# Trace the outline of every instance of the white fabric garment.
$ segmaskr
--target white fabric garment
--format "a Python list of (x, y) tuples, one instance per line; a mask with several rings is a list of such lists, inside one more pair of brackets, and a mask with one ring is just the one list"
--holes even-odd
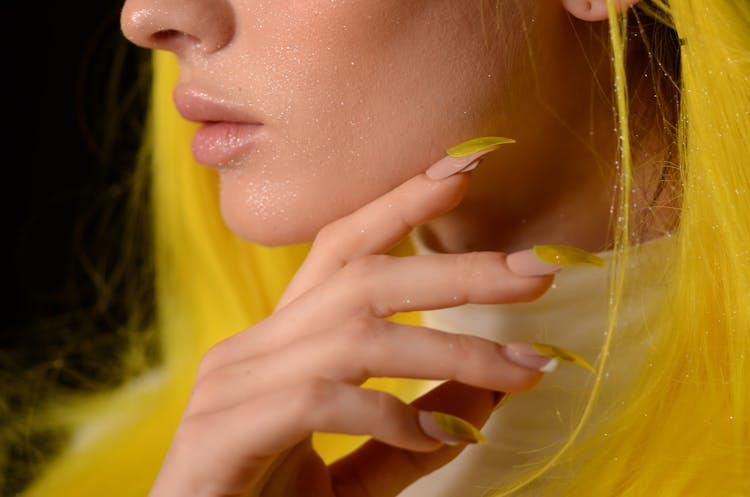
[[(554, 454), (568, 436), (580, 416), (579, 407), (590, 391), (594, 375), (580, 367), (564, 363), (554, 372), (547, 374), (533, 390), (513, 395), (488, 421), (482, 429), (489, 444), (470, 445), (454, 461), (416, 482), (402, 492), (399, 497), (480, 497), (494, 485), (518, 476), (529, 464)], [(608, 268), (592, 267), (563, 268), (556, 276), (554, 286), (536, 302), (500, 305), (468, 305), (422, 313), (424, 325), (444, 331), (477, 335), (502, 343), (513, 341), (541, 342), (561, 346), (577, 352), (595, 366), (604, 339), (608, 321), (608, 294), (609, 276)], [(646, 243), (633, 250), (629, 265), (631, 275), (640, 291), (626, 291), (622, 303), (622, 322), (625, 329), (635, 328), (626, 336), (615, 335), (602, 393), (604, 401), (633, 378), (648, 343), (647, 335), (631, 325), (645, 322), (660, 307), (671, 239), (667, 237)], [(431, 252), (417, 239), (415, 243), (418, 254)], [(611, 251), (597, 254), (609, 263), (613, 257)], [(533, 489), (529, 488), (518, 493), (525, 496), (534, 495)]]

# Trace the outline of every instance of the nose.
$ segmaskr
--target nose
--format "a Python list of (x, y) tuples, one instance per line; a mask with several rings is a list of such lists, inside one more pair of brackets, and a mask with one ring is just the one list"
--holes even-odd
[(126, 38), (137, 45), (147, 48), (173, 51), (179, 56), (185, 55), (188, 51), (195, 50), (207, 54), (219, 51), (231, 41), (235, 33), (235, 21), (233, 9), (227, 0), (126, 0), (121, 13), (121, 29)]

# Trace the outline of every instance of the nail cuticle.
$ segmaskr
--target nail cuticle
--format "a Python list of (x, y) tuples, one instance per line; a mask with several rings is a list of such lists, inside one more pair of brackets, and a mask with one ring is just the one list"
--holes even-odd
[(500, 137), (483, 137), (467, 141), (447, 150), (447, 155), (433, 165), (425, 171), (427, 177), (434, 180), (441, 180), (456, 174), (470, 171), (476, 167), (484, 156), (496, 150), (501, 144), (514, 142), (514, 140)]

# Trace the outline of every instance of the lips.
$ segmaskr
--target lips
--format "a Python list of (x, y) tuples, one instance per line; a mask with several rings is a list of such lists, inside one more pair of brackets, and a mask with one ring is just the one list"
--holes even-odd
[(234, 159), (246, 151), (254, 142), (261, 125), (225, 122), (205, 123), (194, 135), (192, 143), (192, 153), (197, 162), (209, 166), (217, 167)]
[(263, 124), (244, 110), (228, 102), (205, 93), (177, 86), (173, 94), (174, 102), (179, 113), (184, 119), (203, 124), (194, 135), (192, 143), (192, 152), (197, 162), (210, 167), (218, 167), (230, 161), (247, 152), (252, 145), (257, 142), (259, 134)]

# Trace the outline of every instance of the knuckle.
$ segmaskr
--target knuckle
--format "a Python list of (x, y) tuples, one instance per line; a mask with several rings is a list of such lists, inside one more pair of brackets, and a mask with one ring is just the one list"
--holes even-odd
[(365, 351), (377, 343), (381, 339), (383, 330), (380, 320), (367, 317), (357, 317), (352, 319), (339, 331), (345, 350), (360, 349)]
[(341, 361), (341, 365), (347, 372), (346, 377), (349, 382), (362, 382), (373, 375), (372, 364), (378, 361), (383, 349), (382, 341), (386, 337), (384, 324), (382, 320), (365, 317), (358, 317), (349, 321), (337, 331), (333, 340), (335, 343), (333, 353), (335, 360)]
[(459, 382), (477, 385), (484, 387), (509, 391), (519, 391), (527, 389), (530, 378), (528, 372), (522, 369), (503, 367), (502, 346), (492, 341), (469, 335), (455, 335), (448, 344), (451, 358), (451, 379)]
[(201, 409), (206, 406), (210, 406), (213, 402), (218, 393), (224, 386), (223, 374), (213, 371), (198, 378), (194, 384), (190, 399), (190, 403), (194, 409), (197, 408)]
[(208, 417), (200, 415), (193, 415), (183, 419), (177, 429), (173, 438), (172, 448), (176, 450), (183, 448), (188, 451), (192, 450), (196, 447), (206, 447), (212, 437), (210, 432), (213, 427)]
[(466, 302), (473, 301), (477, 299), (476, 293), (482, 291), (478, 288), (479, 284), (487, 279), (487, 273), (491, 263), (489, 254), (481, 252), (469, 252), (456, 255), (454, 268), (455, 272), (456, 289)]
[(176, 430), (174, 439), (185, 443), (189, 443), (199, 441), (203, 435), (203, 424), (199, 415), (193, 415), (183, 419)]
[(338, 275), (340, 283), (346, 286), (346, 291), (362, 304), (364, 311), (373, 316), (382, 317), (390, 315), (393, 311), (387, 303), (390, 299), (383, 298), (383, 279), (378, 276), (384, 274), (388, 266), (392, 261), (392, 256), (379, 255), (368, 255), (357, 259), (344, 266)]
[(543, 295), (549, 288), (553, 280), (553, 276), (526, 277), (518, 276), (508, 270), (505, 261), (506, 254), (491, 252), (470, 252), (457, 255), (455, 259), (455, 279), (459, 293), (467, 302), (480, 303), (513, 303), (534, 301)]
[(213, 370), (219, 367), (225, 361), (223, 360), (225, 347), (221, 341), (220, 343), (215, 344), (204, 354), (199, 363), (197, 371), (197, 379), (200, 379), (209, 374)]
[(383, 268), (387, 265), (391, 258), (390, 256), (379, 254), (374, 254), (361, 257), (356, 259), (345, 266), (343, 271), (347, 276), (365, 281), (367, 281), (368, 276), (383, 270)]
[(292, 398), (296, 400), (294, 410), (301, 417), (306, 417), (313, 413), (319, 413), (321, 408), (330, 404), (335, 392), (332, 382), (319, 378), (309, 378), (296, 387), (296, 392), (293, 393)]
[(324, 250), (333, 246), (340, 237), (338, 234), (338, 229), (337, 227), (339, 222), (338, 220), (322, 227), (318, 232), (313, 242), (311, 249), (316, 251), (320, 250)]
[(476, 358), (480, 351), (481, 346), (477, 338), (472, 336), (460, 334), (457, 334), (451, 338), (451, 353), (456, 357), (458, 365), (467, 364), (474, 364)]
[(473, 281), (484, 272), (486, 272), (487, 257), (485, 253), (479, 252), (467, 252), (465, 253), (457, 254), (455, 261), (457, 273), (459, 278), (469, 281)]
[(390, 394), (383, 392), (376, 392), (376, 398), (374, 411), (377, 413), (377, 419), (392, 419), (396, 418), (396, 414), (400, 411), (401, 403), (398, 399)]
[(449, 338), (448, 346), (450, 358), (452, 380), (471, 383), (486, 376), (487, 371), (494, 369), (493, 366), (497, 361), (492, 359), (496, 353), (493, 349), (498, 348), (493, 343), (478, 337), (468, 335), (458, 334)]

